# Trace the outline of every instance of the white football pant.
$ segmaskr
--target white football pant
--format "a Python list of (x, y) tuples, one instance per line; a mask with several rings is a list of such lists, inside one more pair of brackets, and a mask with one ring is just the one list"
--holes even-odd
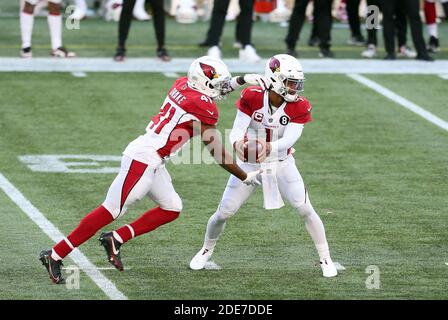
[(171, 178), (164, 164), (162, 164), (160, 159), (154, 158), (154, 165), (147, 165), (137, 161), (123, 154), (120, 171), (110, 187), (105, 200), (103, 206), (113, 215), (114, 219), (124, 215), (129, 207), (137, 201), (142, 199), (147, 196), (159, 205), (162, 209), (171, 211), (182, 212), (182, 201), (173, 186)]
[[(324, 228), (322, 221), (315, 211), (310, 202), (309, 197), (302, 178), (296, 166), (293, 156), (289, 155), (284, 161), (278, 163), (277, 170), (277, 177), (278, 187), (283, 199), (291, 204), (305, 220), (305, 225), (315, 244), (317, 250), (321, 259), (329, 257), (329, 251)], [(229, 179), (221, 201), (217, 210), (209, 219), (205, 238), (204, 247), (209, 250), (213, 250), (220, 235), (224, 229), (227, 219), (233, 216), (252, 194), (256, 190), (257, 186), (247, 186), (238, 179), (232, 175)], [(260, 168), (260, 164), (254, 164), (244, 163), (240, 165), (243, 170), (248, 171), (253, 171)]]

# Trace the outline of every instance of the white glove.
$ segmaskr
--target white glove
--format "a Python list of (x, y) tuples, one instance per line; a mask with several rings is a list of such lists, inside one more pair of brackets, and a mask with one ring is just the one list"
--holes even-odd
[(256, 170), (258, 171), (247, 172), (247, 176), (243, 183), (249, 186), (256, 186), (261, 185), (261, 176), (262, 170)]
[(243, 78), (246, 83), (250, 85), (257, 85), (261, 86), (263, 90), (268, 90), (270, 89), (272, 85), (270, 80), (264, 76), (263, 75), (255, 74), (245, 74)]

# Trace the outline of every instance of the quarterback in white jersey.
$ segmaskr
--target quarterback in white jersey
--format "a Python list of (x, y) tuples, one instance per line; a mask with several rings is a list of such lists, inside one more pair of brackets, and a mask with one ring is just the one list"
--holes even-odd
[[(255, 170), (262, 169), (262, 184), (264, 200), (264, 209), (277, 209), (284, 205), (283, 198), (287, 200), (305, 220), (306, 227), (317, 249), (320, 259), (320, 263), (324, 277), (333, 277), (337, 275), (337, 271), (331, 258), (323, 224), (320, 218), (311, 205), (309, 196), (292, 154), (292, 147), (301, 135), (305, 124), (311, 120), (311, 106), (307, 99), (299, 95), (303, 88), (305, 78), (300, 63), (293, 57), (282, 53), (273, 57), (266, 63), (265, 76), (271, 83), (270, 90), (265, 90), (261, 87), (249, 87), (242, 91), (241, 97), (236, 103), (238, 110), (230, 136), (230, 140), (240, 159), (238, 163), (244, 170)], [(235, 214), (241, 206), (256, 190), (256, 186), (246, 186), (231, 175), (217, 210), (209, 219), (203, 246), (190, 262), (191, 269), (196, 270), (203, 269), (213, 253), (217, 241), (225, 226), (227, 220)], [(254, 140), (258, 141), (263, 147), (261, 152), (254, 159), (250, 164), (250, 157), (247, 153), (248, 144)]]
[[(221, 60), (206, 56), (195, 60), (189, 68), (188, 76), (177, 79), (171, 88), (158, 114), (154, 116), (146, 129), (146, 133), (130, 143), (123, 152), (120, 171), (112, 183), (102, 204), (84, 217), (73, 231), (50, 250), (41, 251), (40, 259), (54, 283), (63, 283), (61, 272), (62, 259), (92, 236), (103, 227), (125, 214), (129, 206), (147, 196), (159, 205), (146, 212), (134, 221), (112, 232), (103, 233), (99, 239), (107, 254), (108, 260), (117, 270), (124, 270), (119, 249), (124, 243), (137, 236), (142, 235), (176, 219), (182, 210), (182, 201), (172, 185), (171, 178), (164, 164), (171, 155), (195, 135), (200, 135), (204, 143), (220, 165), (235, 176), (246, 185), (259, 185), (259, 172), (246, 172), (237, 165), (231, 155), (227, 153), (220, 140), (215, 126), (218, 120), (218, 111), (215, 101), (245, 83), (266, 85), (262, 76), (251, 74), (232, 78), (226, 66)], [(194, 123), (199, 124), (197, 131)]]

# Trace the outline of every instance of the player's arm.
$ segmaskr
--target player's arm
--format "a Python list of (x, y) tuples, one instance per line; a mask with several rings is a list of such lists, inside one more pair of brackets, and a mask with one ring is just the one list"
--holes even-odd
[(242, 86), (246, 84), (253, 85), (257, 85), (261, 86), (263, 90), (269, 90), (271, 86), (271, 84), (270, 80), (265, 77), (266, 76), (255, 74), (244, 74), (246, 75), (236, 76), (231, 79), (230, 84), (232, 91), (239, 89)]
[(236, 117), (234, 121), (233, 127), (229, 136), (229, 139), (237, 155), (240, 159), (244, 161), (244, 153), (243, 149), (244, 143), (244, 137), (248, 127), (249, 127), (252, 118), (242, 111), (238, 110)]
[(304, 124), (290, 122), (286, 127), (284, 132), (283, 137), (273, 142), (267, 143), (266, 147), (267, 151), (267, 155), (272, 152), (279, 152), (287, 150), (293, 146), (297, 142), (300, 137), (302, 133), (304, 128)]
[(219, 132), (218, 133), (215, 126), (202, 123), (201, 126), (201, 136), (204, 143), (207, 147), (212, 156), (214, 157), (218, 164), (230, 173), (236, 176), (246, 184), (251, 185), (259, 185), (260, 183), (256, 177), (260, 172), (256, 171), (247, 173), (243, 170), (236, 164), (234, 159), (232, 155), (227, 152), (222, 143)]

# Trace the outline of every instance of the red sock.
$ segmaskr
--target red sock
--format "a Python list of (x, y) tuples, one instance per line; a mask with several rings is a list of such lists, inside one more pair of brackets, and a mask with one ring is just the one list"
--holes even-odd
[(436, 23), (436, 9), (435, 2), (431, 2), (425, 1), (424, 4), (424, 10), (426, 22), (426, 24), (432, 24)]
[(165, 210), (159, 207), (157, 207), (148, 211), (141, 216), (136, 220), (129, 225), (124, 226), (115, 231), (114, 230), (114, 235), (119, 237), (118, 241), (124, 243), (132, 238), (149, 232), (157, 228), (162, 225), (170, 222), (174, 220), (179, 216), (180, 212)]
[(72, 250), (80, 245), (86, 241), (90, 238), (99, 230), (106, 225), (110, 223), (114, 220), (110, 212), (102, 206), (100, 206), (84, 217), (80, 222), (77, 228), (73, 230), (67, 238), (62, 240), (57, 244), (53, 248), (53, 252), (56, 253), (57, 257), (62, 259), (69, 254)]

